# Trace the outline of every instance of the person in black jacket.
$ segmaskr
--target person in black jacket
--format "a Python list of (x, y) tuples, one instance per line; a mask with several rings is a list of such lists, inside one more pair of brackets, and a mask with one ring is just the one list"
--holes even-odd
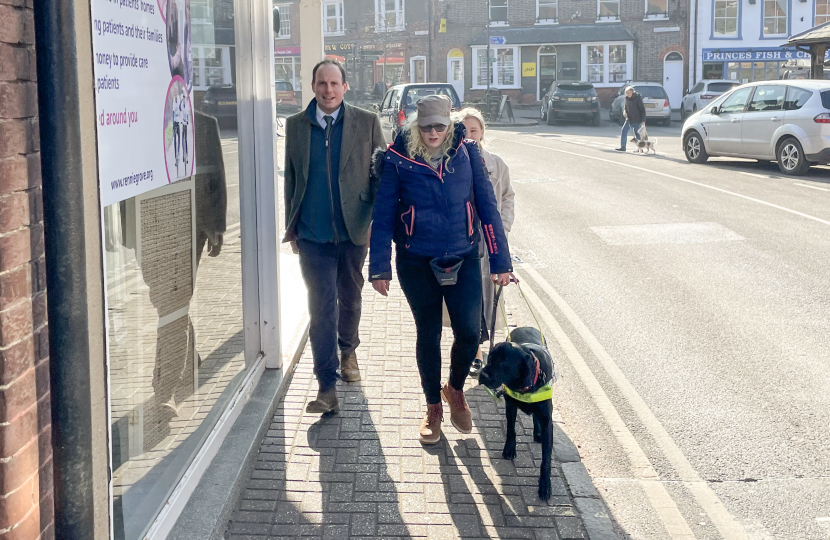
[[(471, 414), (462, 391), (478, 347), (481, 328), (482, 284), (478, 247), (480, 230), (488, 249), (490, 280), (499, 285), (507, 285), (514, 279), (510, 255), (492, 184), (475, 141), (467, 140), (465, 124), (451, 120), (452, 103), (445, 96), (432, 94), (416, 102), (417, 109), (389, 149), (377, 153), (373, 165), (375, 174), (381, 178), (373, 213), (369, 274), (374, 289), (386, 297), (392, 277), (391, 242), (395, 242), (397, 275), (414, 317), (417, 331), (416, 358), (428, 410), (419, 431), (419, 440), (424, 444), (435, 444), (441, 439), (442, 399), (449, 404), (451, 424), (462, 433), (470, 433), (472, 428)], [(441, 387), (441, 369), (442, 299), (446, 304), (454, 336), (451, 356), (449, 381)]]
[(640, 131), (645, 123), (646, 119), (646, 113), (645, 108), (641, 94), (635, 91), (633, 87), (629, 86), (624, 90), (626, 95), (623, 113), (626, 119), (622, 127), (621, 136), (620, 147), (615, 150), (620, 151), (625, 151), (627, 136), (630, 129), (633, 128), (635, 137), (640, 140)]

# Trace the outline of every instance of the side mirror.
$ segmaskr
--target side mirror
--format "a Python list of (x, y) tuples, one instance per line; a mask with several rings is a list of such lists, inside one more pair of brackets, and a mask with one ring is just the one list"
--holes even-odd
[(687, 87), (685, 90), (684, 88), (683, 94), (686, 95), (689, 93), (689, 89)]
[(714, 115), (720, 115), (720, 111), (719, 107), (715, 106), (710, 109), (710, 113)]

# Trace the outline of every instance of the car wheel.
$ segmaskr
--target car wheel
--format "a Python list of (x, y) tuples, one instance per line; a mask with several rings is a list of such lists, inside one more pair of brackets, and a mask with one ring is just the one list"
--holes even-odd
[(696, 113), (697, 111), (697, 107), (695, 104), (693, 107), (692, 114)]
[(661, 122), (664, 127), (670, 127), (671, 125), (671, 119), (669, 118), (667, 119), (665, 119)]
[(541, 117), (542, 121), (546, 121), (547, 119), (548, 114), (546, 111), (542, 111), (541, 113)]
[(554, 114), (550, 111), (548, 111), (547, 118), (547, 124), (550, 126), (556, 125), (556, 119)]
[(681, 105), (680, 112), (681, 120), (685, 120), (686, 118), (686, 113), (685, 109), (683, 105)]
[(708, 155), (706, 151), (700, 134), (696, 131), (692, 131), (685, 137), (683, 146), (685, 156), (689, 162), (699, 164), (705, 163), (708, 159)]
[(593, 126), (600, 126), (601, 120), (600, 115), (601, 114), (597, 113), (593, 115), (593, 120), (592, 122)]
[(782, 173), (789, 175), (803, 175), (809, 170), (810, 164), (807, 160), (802, 147), (798, 140), (792, 137), (788, 137), (779, 144), (777, 155), (778, 166)]

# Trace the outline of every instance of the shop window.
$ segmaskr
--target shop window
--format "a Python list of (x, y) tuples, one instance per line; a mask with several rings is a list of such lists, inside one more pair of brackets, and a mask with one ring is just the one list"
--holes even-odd
[(323, 13), (323, 28), (325, 36), (344, 35), (343, 0), (338, 1), (324, 1), (322, 5)]
[(275, 7), (279, 10), (280, 18), (280, 30), (277, 39), (286, 39), (290, 38), (291, 34), (290, 7), (290, 3), (285, 5), (280, 5)]
[(490, 0), (490, 26), (503, 25), (508, 25), (508, 0)]
[(299, 57), (276, 57), (274, 66), (275, 72), (275, 81), (288, 81), (292, 86), (291, 90), (298, 91), (301, 87), (301, 79), (300, 77), (301, 65)]
[(830, 21), (830, 0), (816, 0), (815, 9), (815, 25), (819, 25)]
[(764, 0), (763, 34), (766, 36), (779, 35), (787, 35), (787, 16), (788, 0)]
[(668, 16), (668, 0), (645, 0), (645, 10), (646, 18), (652, 19), (667, 18)]
[(714, 22), (713, 35), (716, 37), (736, 37), (738, 25), (738, 0), (714, 0)]
[(620, 0), (598, 0), (598, 20), (604, 20), (611, 21), (620, 19)]
[[(518, 56), (518, 52), (517, 48), (511, 47), (490, 47), (491, 67), (489, 73), (491, 86), (502, 88), (511, 88), (515, 87), (519, 76), (517, 72), (518, 64), (516, 60)], [(474, 70), (476, 74), (476, 82), (478, 87), (486, 87), (488, 79), (487, 56), (487, 49), (482, 48), (477, 50), (474, 58)]]
[(552, 24), (558, 22), (558, 0), (537, 0), (536, 13), (536, 20), (537, 24)]
[(604, 46), (587, 46), (587, 70), (589, 83), (604, 83)]
[(380, 32), (385, 31), (402, 31), (405, 29), (404, 12), (404, 0), (375, 0), (376, 27), (376, 31)]
[(627, 47), (624, 45), (613, 45), (609, 47), (609, 82), (614, 83), (622, 83), (629, 79), (627, 67)]

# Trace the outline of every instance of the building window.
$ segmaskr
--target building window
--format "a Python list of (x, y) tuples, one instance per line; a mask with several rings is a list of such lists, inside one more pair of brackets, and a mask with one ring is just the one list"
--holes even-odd
[(552, 24), (558, 22), (558, 0), (537, 0), (537, 5), (536, 7), (537, 11), (536, 20), (537, 24)]
[(627, 48), (625, 45), (610, 45), (608, 54), (609, 62), (609, 83), (622, 83), (629, 79), (628, 75)]
[(815, 25), (824, 24), (822, 23), (830, 22), (830, 0), (816, 0)]
[(508, 25), (508, 0), (490, 0), (490, 22), (491, 26), (496, 25)]
[(343, 0), (336, 1), (324, 1), (322, 5), (323, 13), (323, 28), (325, 36), (342, 35), (344, 32)]
[(205, 90), (211, 86), (222, 85), (231, 83), (230, 61), (229, 47), (192, 46), (193, 78), (193, 83), (194, 89)]
[(275, 7), (279, 10), (280, 20), (280, 30), (277, 39), (286, 39), (290, 38), (291, 34), (290, 9), (291, 5), (280, 5)]
[(668, 18), (668, 0), (645, 0), (646, 18)]
[(375, 0), (376, 25), (376, 31), (380, 32), (385, 31), (402, 31), (405, 29), (404, 14), (404, 0)]
[(738, 0), (714, 0), (714, 26), (713, 35), (717, 37), (737, 36), (738, 16)]
[(632, 71), (632, 62), (631, 42), (621, 44), (597, 44), (585, 45), (583, 53), (584, 65), (584, 71), (588, 81), (598, 86), (613, 87), (631, 79)]
[(764, 0), (763, 34), (766, 36), (773, 35), (787, 35), (787, 16), (788, 0)]
[(598, 20), (620, 20), (620, 0), (598, 0)]
[[(517, 71), (520, 64), (516, 61), (519, 57), (518, 49), (514, 47), (490, 47), (491, 66), (489, 71), (490, 85), (499, 88), (515, 88), (520, 80)], [(475, 49), (474, 62), (474, 73), (476, 73), (476, 86), (480, 88), (488, 86), (487, 48)]]
[(587, 46), (587, 66), (588, 80), (592, 83), (604, 83), (604, 46)]
[(296, 92), (302, 88), (300, 75), (301, 71), (301, 66), (300, 57), (283, 56), (279, 56), (275, 58), (275, 81), (289, 81)]

